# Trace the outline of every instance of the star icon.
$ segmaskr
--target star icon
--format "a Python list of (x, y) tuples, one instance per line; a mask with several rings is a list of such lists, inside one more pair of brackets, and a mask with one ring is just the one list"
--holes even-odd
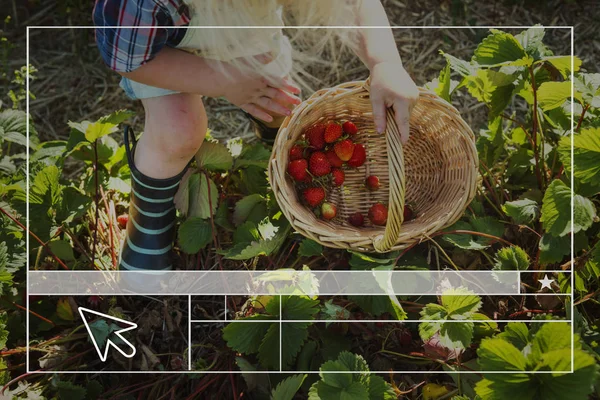
[(538, 283), (539, 281), (541, 283), (541, 287), (540, 290), (547, 288), (551, 290), (552, 290), (551, 285), (554, 281), (554, 279), (549, 279), (547, 275), (548, 274), (545, 274), (543, 279), (538, 279)]

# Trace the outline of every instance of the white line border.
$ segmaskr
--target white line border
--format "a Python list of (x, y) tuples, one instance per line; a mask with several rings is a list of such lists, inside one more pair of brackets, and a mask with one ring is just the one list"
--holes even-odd
[[(30, 261), (29, 250), (30, 246), (29, 229), (29, 147), (26, 153), (26, 249), (26, 360), (26, 374), (63, 373), (82, 373), (86, 374), (111, 373), (123, 373), (127, 374), (136, 373), (150, 374), (159, 373), (250, 373), (246, 371), (107, 371), (30, 371), (29, 321), (29, 269)], [(539, 26), (545, 29), (570, 29), (571, 33), (571, 169), (571, 232), (574, 228), (574, 203), (573, 199), (574, 187), (574, 87), (574, 26)], [(29, 144), (30, 124), (30, 29), (96, 29), (96, 26), (42, 26), (35, 25), (26, 27), (26, 137)], [(361, 29), (499, 29), (527, 29), (532, 28), (536, 26), (454, 26), (362, 26)], [(573, 321), (574, 309), (574, 274), (571, 273), (571, 319), (562, 321), (571, 323), (571, 371), (519, 371), (530, 374), (557, 373), (574, 373), (574, 325)], [(204, 29), (238, 29), (267, 28), (278, 29), (282, 27), (274, 26), (225, 26), (213, 27), (201, 26), (189, 26), (185, 28)], [(360, 27), (354, 26), (286, 26), (287, 29), (355, 29)], [(394, 373), (402, 374), (423, 373), (441, 373), (448, 374), (457, 372), (439, 371), (369, 371), (373, 373), (383, 374)], [(480, 374), (493, 373), (516, 373), (513, 371), (460, 371), (460, 373), (476, 373)], [(574, 258), (574, 235), (571, 233), (571, 268), (569, 272), (573, 272)], [(188, 354), (191, 354), (191, 308), (188, 321), (189, 345)], [(285, 373), (303, 373), (310, 374), (321, 373), (318, 371), (285, 371)], [(152, 28), (154, 27), (118, 26), (127, 29)], [(273, 373), (278, 371), (254, 371), (251, 373)], [(346, 371), (328, 371), (328, 373), (349, 373)], [(280, 373), (281, 371), (281, 341), (280, 343)], [(191, 356), (188, 362), (191, 368)], [(350, 373), (362, 373), (358, 371)]]

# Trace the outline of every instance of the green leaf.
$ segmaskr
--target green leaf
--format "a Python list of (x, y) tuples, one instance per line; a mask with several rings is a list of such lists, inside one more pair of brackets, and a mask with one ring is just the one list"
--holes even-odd
[(323, 246), (317, 242), (308, 238), (304, 238), (300, 244), (298, 250), (298, 255), (303, 257), (307, 257), (318, 256), (322, 254), (323, 250)]
[[(495, 218), (487, 217), (476, 218), (472, 217), (469, 222), (463, 221), (459, 221), (450, 227), (446, 228), (445, 231), (465, 230), (484, 233), (502, 238), (504, 231), (504, 224)], [(463, 249), (474, 250), (482, 250), (487, 248), (492, 245), (493, 240), (485, 237), (460, 233), (462, 234), (448, 234), (443, 236), (443, 240)]]
[[(567, 171), (571, 172), (571, 164), (574, 164), (573, 174), (579, 181), (585, 184), (591, 184), (600, 189), (600, 162), (597, 161), (600, 159), (600, 128), (586, 128), (581, 130), (581, 133), (573, 136), (566, 136), (560, 139), (558, 150), (561, 160)], [(574, 159), (571, 158), (571, 138), (573, 141), (573, 149)]]
[(124, 122), (135, 115), (135, 112), (124, 109), (120, 109), (108, 115), (104, 116), (99, 119), (99, 122), (115, 124), (116, 125), (120, 124)]
[(293, 375), (281, 381), (271, 393), (271, 400), (293, 400), (296, 393), (299, 390), (307, 376), (308, 375)]
[(481, 299), (479, 296), (468, 290), (461, 288), (456, 289), (452, 289), (445, 291), (441, 297), (441, 302), (449, 317), (453, 319), (468, 319), (474, 313), (478, 311), (482, 304)]
[(269, 303), (268, 311), (273, 313), (279, 314), (279, 298), (282, 302), (281, 308), (282, 310), (282, 319), (287, 320), (307, 320), (312, 319), (318, 312), (319, 301), (311, 299), (305, 296), (289, 295), (291, 296), (279, 296)]
[(93, 123), (89, 123), (85, 128), (84, 134), (87, 141), (92, 143), (102, 137), (117, 131), (117, 124), (110, 123), (106, 122), (95, 122)]
[(204, 142), (195, 156), (197, 164), (201, 167), (213, 171), (226, 171), (232, 168), (233, 164), (233, 158), (226, 146), (217, 142), (205, 141)]
[(486, 379), (483, 379), (476, 383), (475, 388), (476, 393), (483, 400), (503, 400), (507, 399), (516, 400), (530, 400), (536, 398), (537, 390), (538, 385), (531, 382), (528, 376), (524, 374), (500, 374), (490, 375), (486, 374)]
[[(552, 350), (569, 349), (569, 354), (571, 347), (571, 327), (569, 323), (555, 322), (551, 323), (544, 323), (535, 335), (532, 342), (531, 352), (529, 356), (531, 360), (536, 362), (541, 359), (544, 354)], [(571, 367), (569, 364), (568, 371)]]
[(557, 69), (564, 79), (566, 79), (570, 77), (572, 67), (571, 65), (573, 61), (573, 72), (579, 71), (582, 61), (579, 57), (563, 56), (550, 56), (548, 57), (543, 57), (542, 60), (551, 64)]
[(0, 348), (6, 348), (9, 333), (7, 329), (8, 315), (6, 311), (4, 311), (0, 313)]
[(515, 34), (515, 38), (519, 43), (523, 47), (527, 54), (535, 58), (539, 58), (541, 52), (545, 47), (542, 41), (544, 37), (545, 33), (545, 28), (539, 25), (535, 26), (527, 29), (516, 35)]
[(369, 394), (366, 387), (359, 382), (354, 382), (342, 390), (340, 394), (340, 400), (369, 400)]
[(71, 243), (67, 240), (54, 240), (48, 243), (50, 249), (57, 257), (63, 261), (72, 261), (76, 259), (74, 255), (73, 250)]
[(185, 222), (180, 225), (178, 232), (178, 241), (182, 251), (188, 254), (196, 254), (213, 240), (211, 223), (207, 220), (195, 217), (190, 217)]
[(528, 254), (519, 246), (511, 246), (509, 247), (505, 247), (499, 250), (494, 257), (495, 263), (493, 269), (496, 270), (506, 271), (519, 270), (527, 270), (530, 262)]
[[(96, 342), (99, 348), (103, 348), (106, 341), (112, 332), (122, 329), (117, 325), (111, 322), (110, 324), (103, 319), (99, 319), (89, 324), (92, 335)], [(87, 339), (91, 341), (91, 337)]]
[(218, 190), (213, 180), (202, 174), (194, 174), (190, 177), (189, 186), (189, 192), (190, 196), (189, 207), (189, 216), (204, 219), (210, 218), (216, 211), (218, 204)]
[(376, 375), (371, 374), (365, 379), (368, 383), (369, 393), (369, 400), (396, 400), (397, 396), (391, 385), (382, 378)]
[(506, 215), (510, 217), (518, 224), (529, 224), (535, 221), (539, 216), (540, 212), (539, 208), (539, 204), (535, 201), (530, 199), (523, 199), (519, 200), (513, 201), (508, 201), (503, 204), (502, 209)]
[[(289, 223), (286, 221), (279, 226), (273, 225), (267, 217), (257, 228), (261, 237), (251, 241), (240, 240), (235, 238), (236, 244), (227, 251), (221, 252), (226, 258), (236, 260), (243, 260), (263, 255), (268, 255), (277, 250), (284, 242), (290, 229)], [(248, 222), (237, 229), (249, 225), (255, 226), (252, 222)]]
[(450, 64), (448, 62), (446, 66), (440, 73), (438, 81), (439, 81), (439, 84), (435, 91), (440, 97), (449, 102), (451, 101), (450, 95), (451, 89)]
[(495, 337), (505, 340), (510, 343), (518, 349), (521, 350), (529, 343), (529, 330), (526, 324), (522, 322), (509, 322), (506, 326), (503, 332), (502, 332)]
[(30, 145), (27, 140), (26, 131), (27, 119), (27, 115), (24, 111), (8, 109), (0, 112), (0, 139), (3, 141), (15, 143), (24, 146), (29, 147)]
[(539, 261), (541, 265), (545, 265), (560, 262), (563, 260), (566, 255), (570, 254), (571, 250), (571, 239), (569, 235), (558, 237), (545, 233), (542, 237), (539, 244), (540, 254)]
[(241, 199), (236, 203), (234, 212), (233, 217), (233, 221), (236, 226), (238, 226), (244, 222), (245, 222), (248, 217), (256, 206), (260, 204), (265, 204), (266, 199), (262, 195), (258, 194), (251, 194)]
[(571, 97), (571, 83), (567, 81), (562, 82), (544, 82), (538, 87), (537, 94), (538, 104), (545, 112), (562, 106), (565, 102), (565, 101)]
[(263, 338), (258, 351), (258, 357), (260, 364), (269, 369), (276, 370), (283, 368), (280, 364), (280, 345), (282, 337), (280, 333), (280, 323), (272, 323), (269, 327)]
[(464, 77), (475, 74), (477, 70), (477, 66), (473, 65), (471, 62), (459, 59), (455, 57), (440, 50), (440, 54), (441, 54), (446, 58), (447, 62), (451, 69), (459, 74)]
[(86, 399), (86, 390), (82, 386), (76, 385), (68, 381), (58, 381), (56, 384), (58, 399), (63, 400), (82, 400)]
[(586, 104), (588, 104), (595, 108), (600, 108), (600, 73), (577, 73), (573, 82), (576, 93), (576, 98), (580, 98), (580, 100)]
[(522, 353), (514, 346), (510, 343), (501, 339), (493, 338), (491, 339), (483, 339), (477, 353), (479, 359), (479, 363), (482, 369), (488, 371), (526, 371), (526, 360)]
[(574, 195), (569, 187), (559, 180), (554, 180), (548, 187), (543, 199), (541, 221), (546, 231), (555, 236), (564, 236), (571, 232), (571, 201), (573, 201), (574, 212), (573, 227), (572, 233), (587, 230), (592, 224), (596, 215), (596, 211), (593, 204), (590, 200), (579, 195)]
[[(539, 383), (540, 398), (544, 399), (563, 398), (567, 396), (569, 400), (587, 400), (589, 395), (593, 393), (593, 385), (597, 378), (598, 368), (594, 357), (580, 350), (575, 350), (574, 357), (573, 373), (565, 373), (539, 374), (540, 384)], [(542, 371), (570, 371), (572, 366), (571, 363), (571, 349), (566, 349), (549, 351), (542, 356), (542, 360), (536, 369)]]
[(491, 29), (492, 33), (488, 36), (479, 44), (474, 53), (473, 61), (481, 65), (488, 65), (486, 66), (496, 65), (508, 62), (520, 60), (526, 56), (526, 52), (514, 36), (508, 33)]
[(445, 322), (441, 324), (439, 340), (441, 345), (451, 350), (455, 350), (467, 348), (470, 346), (473, 336), (474, 330), (474, 326), (473, 322)]
[(352, 374), (348, 373), (340, 372), (338, 371), (346, 371), (350, 372), (351, 370), (338, 361), (326, 361), (320, 368), (320, 376), (324, 383), (330, 386), (337, 388), (342, 389), (349, 386), (352, 382)]
[[(286, 369), (292, 365), (301, 349), (308, 336), (308, 329), (309, 323), (294, 323), (286, 322), (281, 325), (282, 334), (281, 337), (282, 352), (281, 357), (282, 368)], [(269, 351), (273, 351), (268, 347), (266, 347)]]
[[(270, 327), (272, 323), (263, 321), (261, 322), (255, 321), (257, 322), (233, 322), (227, 325), (223, 330), (223, 338), (227, 343), (228, 346), (238, 352), (246, 354), (252, 354), (258, 352), (261, 345), (262, 341)], [(261, 315), (255, 318), (259, 318), (265, 319), (265, 315)]]
[(512, 83), (516, 80), (514, 76), (501, 72), (489, 69), (478, 69), (475, 75), (471, 75), (466, 78), (466, 83), (469, 93), (478, 100), (487, 104), (490, 109), (489, 118), (493, 118), (497, 116), (507, 107), (511, 100), (513, 91), (516, 86)]

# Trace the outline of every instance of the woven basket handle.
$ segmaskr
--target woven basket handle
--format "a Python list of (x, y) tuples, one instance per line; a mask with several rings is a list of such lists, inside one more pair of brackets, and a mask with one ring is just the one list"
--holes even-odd
[[(389, 189), (388, 218), (384, 233), (376, 237), (373, 244), (376, 251), (381, 252), (387, 252), (395, 245), (399, 237), (403, 221), (405, 198), (405, 171), (402, 144), (400, 138), (400, 133), (394, 118), (394, 110), (388, 109), (386, 115), (386, 129), (385, 133), (388, 157), (389, 179)], [(363, 87), (368, 93), (370, 89), (370, 76), (365, 82)]]

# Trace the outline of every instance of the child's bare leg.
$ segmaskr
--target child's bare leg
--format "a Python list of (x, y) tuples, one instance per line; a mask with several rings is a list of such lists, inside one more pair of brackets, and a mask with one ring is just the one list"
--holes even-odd
[(145, 131), (135, 146), (128, 154), (131, 169), (132, 189), (126, 238), (121, 251), (120, 268), (128, 270), (167, 270), (172, 268), (170, 257), (174, 237), (176, 213), (174, 205), (174, 200), (184, 169), (201, 145), (207, 129), (206, 116), (200, 95), (176, 94), (143, 100), (146, 114)]
[(207, 130), (207, 119), (201, 96), (181, 93), (172, 95), (145, 99), (141, 100), (145, 109), (145, 130), (136, 147), (135, 158), (136, 167), (144, 174), (150, 177), (160, 179), (169, 178), (179, 173), (194, 155), (201, 146)]

